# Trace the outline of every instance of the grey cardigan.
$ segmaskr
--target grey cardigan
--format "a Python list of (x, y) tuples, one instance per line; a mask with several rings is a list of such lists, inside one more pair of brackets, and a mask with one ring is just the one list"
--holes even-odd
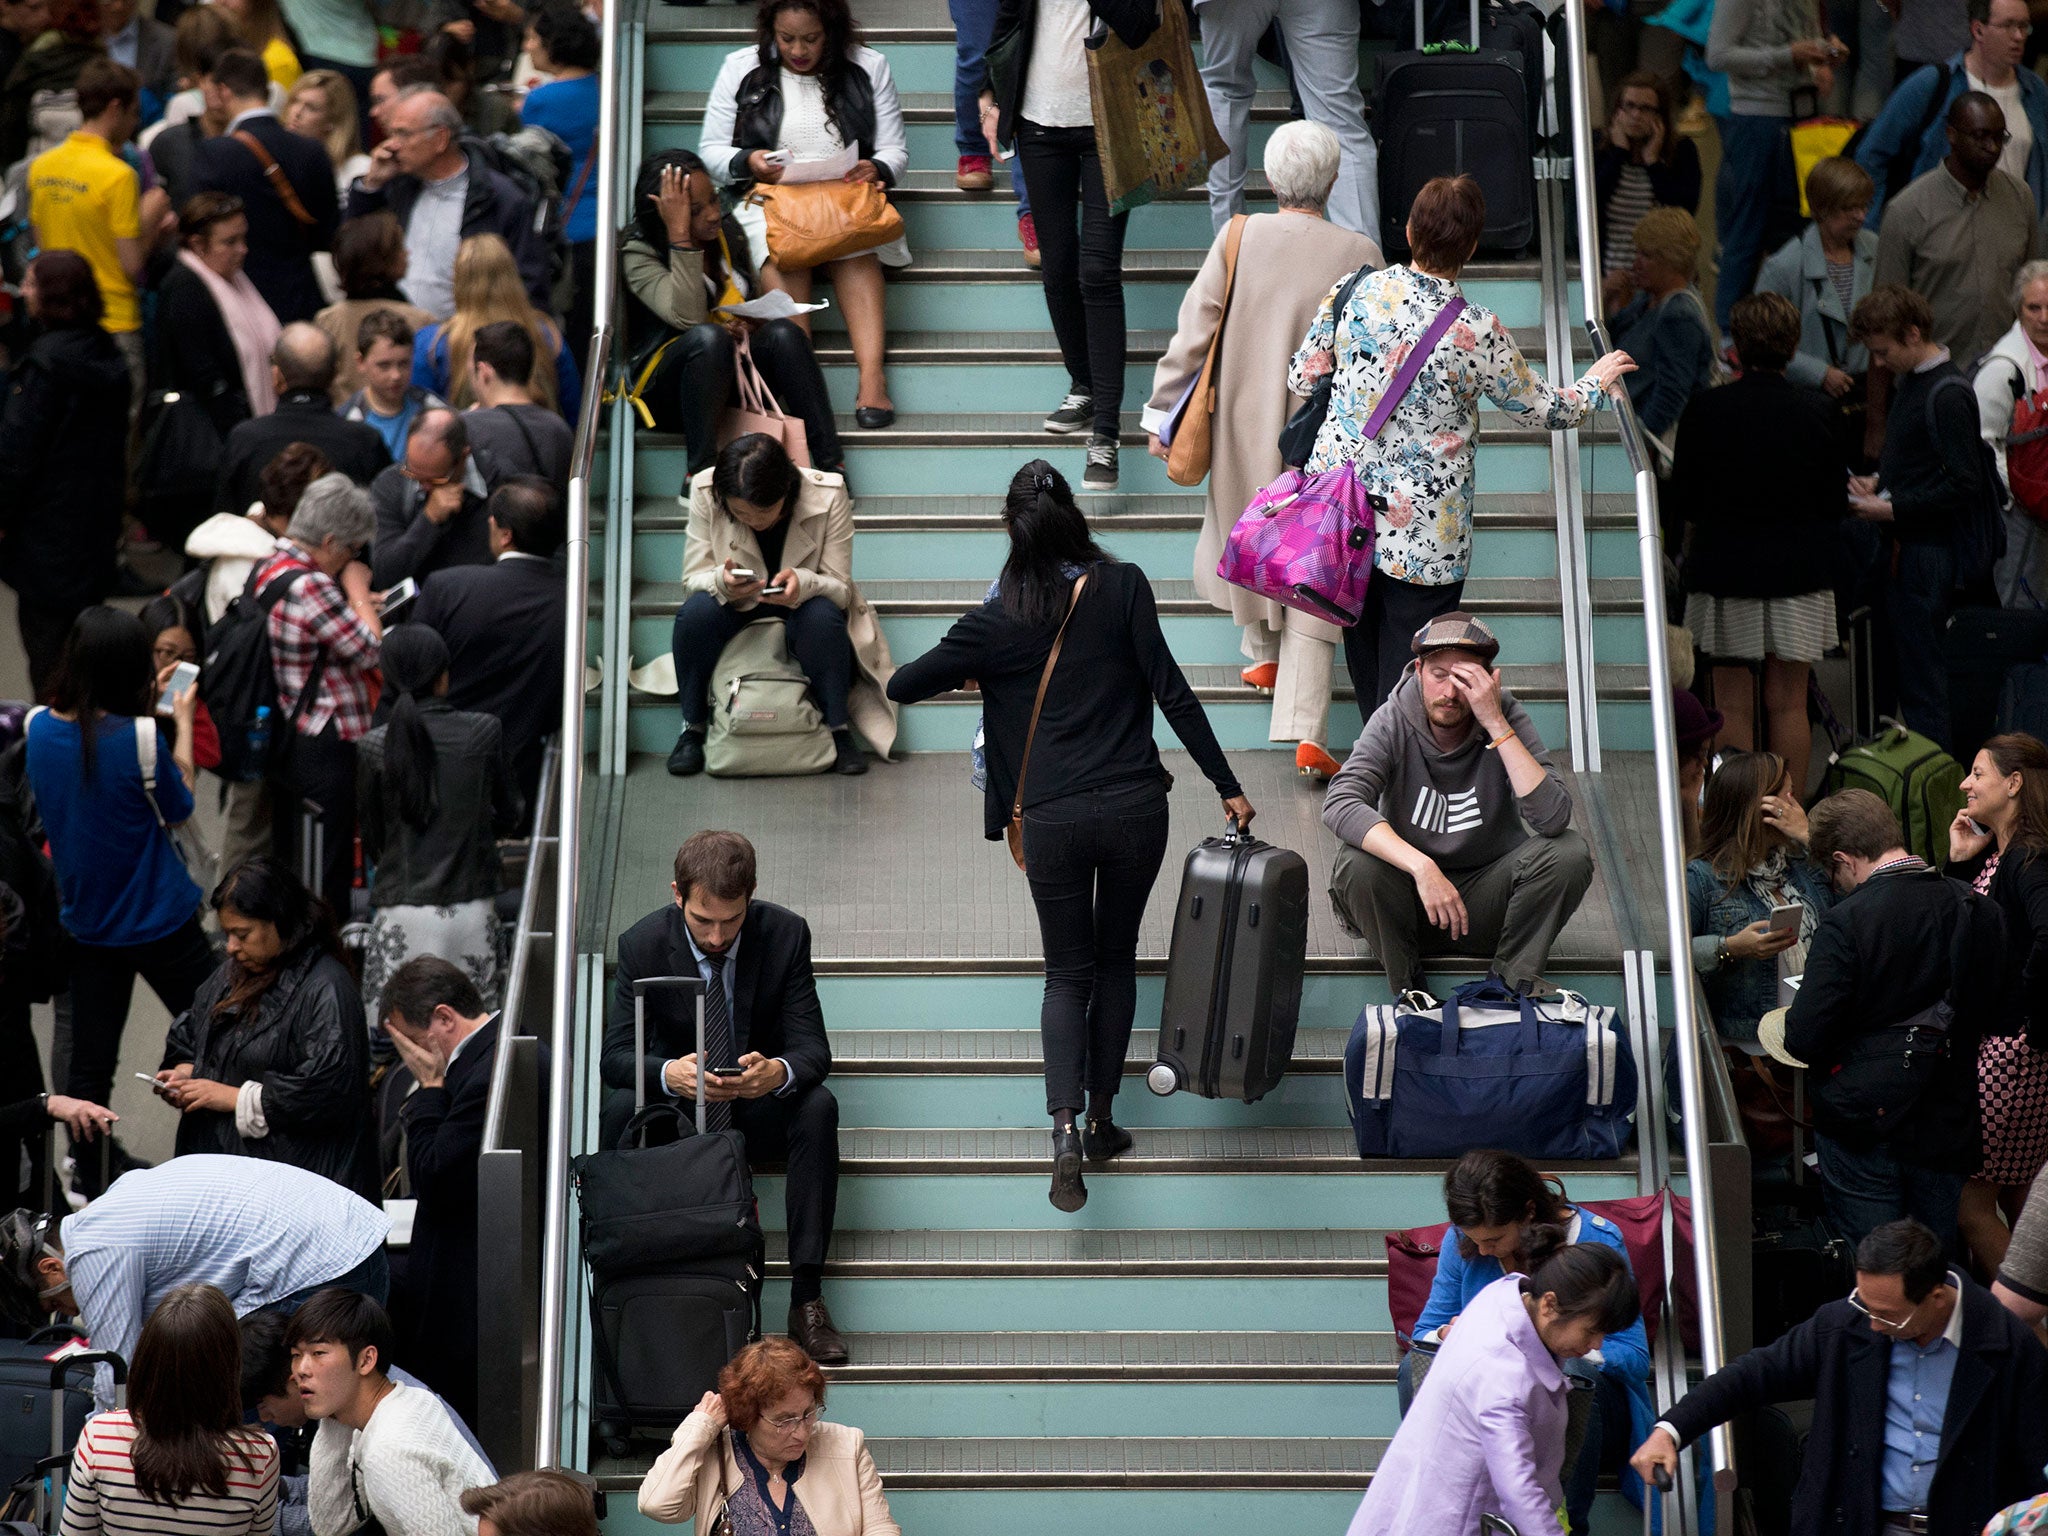
[(1808, 83), (1806, 71), (1792, 63), (1791, 46), (1797, 40), (1821, 37), (1817, 10), (1810, 0), (1716, 0), (1706, 47), (1707, 68), (1728, 75), (1731, 113), (1748, 116), (1787, 117), (1792, 114), (1791, 92)]
[[(1762, 264), (1755, 289), (1780, 294), (1798, 307), (1803, 321), (1799, 349), (1785, 373), (1794, 384), (1820, 388), (1828, 366), (1838, 366), (1854, 376), (1868, 372), (1868, 349), (1849, 337), (1849, 322), (1828, 272), (1817, 227), (1811, 224), (1801, 236), (1786, 243)], [(1864, 228), (1855, 235), (1852, 298), (1859, 302), (1874, 286), (1878, 243), (1876, 232)]]

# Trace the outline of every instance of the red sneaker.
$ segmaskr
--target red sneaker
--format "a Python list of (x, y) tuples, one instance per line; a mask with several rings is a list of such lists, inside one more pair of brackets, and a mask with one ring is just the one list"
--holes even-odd
[(1024, 250), (1027, 263), (1031, 268), (1037, 268), (1042, 264), (1034, 216), (1028, 212), (1019, 215), (1018, 226), (1019, 238)]
[(962, 190), (988, 190), (994, 185), (990, 158), (985, 155), (960, 155), (958, 159), (955, 179), (957, 187)]

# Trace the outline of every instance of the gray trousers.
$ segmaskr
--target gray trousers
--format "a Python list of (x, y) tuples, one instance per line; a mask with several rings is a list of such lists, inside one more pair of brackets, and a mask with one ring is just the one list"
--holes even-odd
[(1471, 924), (1464, 939), (1448, 942), (1432, 927), (1418, 897), (1413, 879), (1399, 868), (1348, 844), (1340, 848), (1332, 870), (1330, 894), (1337, 915), (1348, 931), (1364, 939), (1385, 970), (1393, 993), (1423, 989), (1422, 947), (1425, 934), (1431, 936), (1430, 953), (1489, 960), (1494, 973), (1511, 986), (1527, 990), (1541, 977), (1556, 937), (1582, 900), (1592, 878), (1593, 857), (1584, 837), (1569, 828), (1554, 838), (1532, 837), (1493, 865), (1446, 873), (1461, 895)]
[(1241, 208), (1247, 165), (1256, 44), (1269, 26), (1278, 21), (1307, 118), (1332, 130), (1341, 144), (1340, 168), (1327, 208), (1328, 218), (1339, 226), (1380, 241), (1376, 145), (1364, 125), (1364, 105), (1359, 76), (1359, 10), (1347, 0), (1196, 0), (1203, 45), (1201, 72), (1211, 111), (1230, 154), (1210, 168), (1208, 182), (1213, 226), (1218, 233)]

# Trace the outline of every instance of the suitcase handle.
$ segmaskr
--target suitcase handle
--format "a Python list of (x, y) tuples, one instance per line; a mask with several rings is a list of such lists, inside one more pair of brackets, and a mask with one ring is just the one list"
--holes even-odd
[(70, 1371), (76, 1367), (107, 1365), (117, 1386), (126, 1383), (128, 1368), (125, 1360), (117, 1353), (110, 1351), (81, 1351), (51, 1362), (50, 1381), (52, 1393), (66, 1389)]

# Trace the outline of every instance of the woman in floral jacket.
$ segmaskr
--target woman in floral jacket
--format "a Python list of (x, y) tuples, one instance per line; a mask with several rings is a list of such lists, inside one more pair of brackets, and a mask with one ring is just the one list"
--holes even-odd
[(1463, 177), (1433, 179), (1416, 195), (1406, 228), (1412, 259), (1361, 279), (1341, 318), (1334, 315), (1334, 287), (1291, 362), (1288, 387), (1303, 397), (1334, 370), (1329, 411), (1305, 470), (1312, 474), (1348, 462), (1380, 504), (1372, 579), (1360, 623), (1344, 631), (1346, 658), (1361, 712), (1368, 717), (1393, 689), (1410, 658), (1409, 641), (1416, 628), (1458, 607), (1471, 557), (1474, 440), (1482, 394), (1522, 422), (1556, 431), (1578, 426), (1633, 362), (1621, 351), (1603, 357), (1576, 383), (1559, 391), (1534, 374), (1497, 315), (1469, 302), (1374, 440), (1364, 437), (1365, 423), (1400, 365), (1443, 306), (1459, 294), (1456, 275), (1476, 250), (1486, 214), (1477, 181)]

